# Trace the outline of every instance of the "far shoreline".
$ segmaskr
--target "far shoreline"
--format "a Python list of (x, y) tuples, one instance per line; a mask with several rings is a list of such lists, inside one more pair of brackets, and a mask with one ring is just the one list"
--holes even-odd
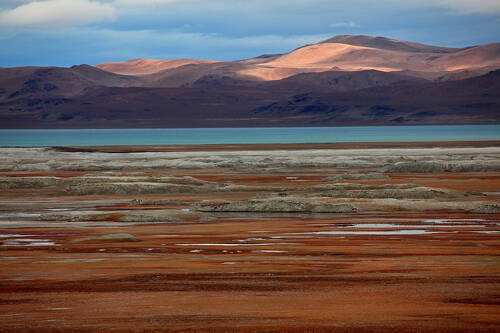
[(168, 145), (114, 145), (92, 146), (56, 146), (34, 147), (0, 147), (1, 148), (51, 148), (58, 151), (69, 152), (95, 152), (118, 153), (151, 152), (180, 152), (213, 151), (255, 151), (278, 150), (302, 150), (355, 149), (377, 149), (406, 148), (410, 149), (415, 148), (478, 148), (500, 146), (500, 140), (490, 140), (486, 141), (429, 141), (407, 142), (350, 142), (328, 143), (267, 143), (245, 144), (190, 144)]

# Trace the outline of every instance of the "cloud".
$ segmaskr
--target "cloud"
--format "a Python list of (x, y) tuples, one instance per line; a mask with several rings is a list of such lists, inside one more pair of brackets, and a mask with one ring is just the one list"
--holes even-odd
[(454, 13), (461, 14), (489, 14), (500, 13), (500, 1), (496, 0), (478, 0), (474, 1), (466, 0), (440, 0), (439, 2), (445, 6), (451, 9)]
[[(500, 1), (496, 0), (477, 0), (473, 1), (469, 0), (409, 0), (405, 2), (409, 5), (423, 6), (435, 6), (443, 8), (449, 11), (450, 14), (464, 15), (471, 14), (479, 14), (492, 15), (500, 13)], [(404, 1), (398, 0), (388, 0), (393, 2), (397, 5), (402, 3)]]
[(187, 0), (113, 0), (113, 4), (117, 6), (141, 7), (159, 6), (162, 5), (177, 3), (181, 2), (185, 2)]
[(348, 28), (357, 28), (361, 27), (360, 24), (356, 23), (352, 21), (348, 21), (350, 22), (342, 22), (334, 23), (330, 24), (330, 27), (333, 28), (345, 27)]
[(7, 10), (0, 12), (0, 24), (18, 27), (27, 27), (52, 28), (85, 25), (91, 23), (103, 21), (114, 20), (116, 16), (114, 6), (90, 0), (48, 0), (46, 1), (36, 1), (25, 4), (13, 9)]
[[(0, 0), (0, 66), (45, 65), (61, 65), (68, 66), (79, 63), (95, 63), (140, 58), (206, 58), (218, 60), (232, 60), (252, 57), (264, 53), (279, 53), (289, 51), (297, 47), (329, 38), (339, 33), (351, 33), (382, 36), (428, 44), (458, 47), (498, 42), (498, 22), (497, 0), (404, 0), (172, 0)], [(69, 13), (54, 10), (48, 7), (54, 3), (67, 6)], [(90, 3), (95, 5), (100, 10), (86, 11), (82, 9)], [(15, 21), (8, 13), (21, 12)], [(39, 29), (28, 29), (24, 27), (43, 27)], [(39, 4), (40, 8), (33, 8), (34, 4)], [(465, 14), (480, 12), (485, 14)]]
[(96, 39), (107, 40), (102, 44), (106, 45), (106, 50), (102, 49), (100, 55), (107, 60), (128, 60), (134, 58), (151, 58), (162, 59), (191, 58), (221, 60), (237, 60), (257, 56), (263, 53), (278, 53), (287, 52), (303, 45), (314, 43), (332, 37), (328, 34), (312, 35), (296, 35), (287, 37), (276, 35), (264, 35), (240, 37), (230, 37), (212, 33), (165, 33), (147, 30), (139, 31), (129, 31), (99, 30), (96, 34)]

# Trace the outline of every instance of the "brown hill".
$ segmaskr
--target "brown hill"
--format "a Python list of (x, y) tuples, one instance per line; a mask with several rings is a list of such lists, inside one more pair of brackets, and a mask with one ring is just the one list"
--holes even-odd
[[(84, 95), (56, 103), (32, 99), (22, 104), (0, 104), (0, 122), (5, 128), (28, 127), (42, 128), (61, 127), (205, 127), (247, 126), (316, 126), (404, 124), (441, 124), (500, 123), (500, 70), (480, 77), (457, 81), (441, 82), (396, 82), (386, 86), (347, 91), (313, 91), (300, 93), (283, 89), (243, 86), (221, 86), (215, 89), (202, 87), (174, 88), (137, 88), (97, 87), (89, 88)], [(325, 75), (321, 73), (309, 75)]]
[(113, 74), (88, 65), (81, 65), (69, 68), (53, 67), (32, 67), (0, 68), (0, 100), (5, 99), (10, 99), (28, 96), (31, 97), (36, 96), (41, 98), (48, 97), (70, 97), (82, 94), (87, 88), (98, 85), (122, 87), (142, 85), (140, 81), (137, 77), (119, 75)]
[(359, 35), (339, 35), (321, 42), (319, 43), (338, 43), (343, 44), (389, 50), (402, 52), (421, 53), (452, 53), (461, 50), (457, 48), (449, 48), (422, 44), (386, 38), (387, 37), (378, 37)]
[(398, 49), (416, 48), (412, 43), (402, 42), (401, 47), (371, 47), (329, 42), (324, 42), (303, 47), (273, 59), (267, 62), (258, 64), (253, 68), (242, 70), (238, 74), (262, 80), (281, 79), (302, 72), (319, 72), (329, 70), (333, 68), (346, 71), (375, 70), (388, 72), (405, 70), (425, 72), (437, 72), (479, 69), (486, 67), (500, 68), (500, 43), (486, 45), (446, 52), (441, 47), (431, 53), (432, 48), (421, 48), (416, 51), (402, 51)]
[(500, 123), (500, 70), (496, 70), (485, 75), (458, 81), (418, 83), (409, 82), (382, 87), (376, 87), (354, 91), (329, 93), (321, 92), (313, 92), (301, 94), (279, 100), (254, 110), (256, 114), (274, 119), (286, 119), (290, 122), (307, 119), (312, 124), (362, 124), (366, 125), (387, 124), (425, 124)]
[(333, 92), (352, 91), (368, 88), (388, 86), (396, 84), (417, 83), (429, 82), (422, 78), (418, 78), (413, 76), (395, 72), (384, 72), (372, 70), (367, 70), (363, 71), (328, 71), (316, 73), (303, 73), (280, 80), (263, 82), (259, 86), (267, 89), (282, 90), (293, 92), (298, 91), (306, 92), (315, 91)]
[(139, 59), (121, 63), (106, 63), (98, 65), (99, 68), (116, 73), (141, 75), (144, 80), (143, 86), (156, 87), (181, 87), (190, 86), (204, 77), (220, 78), (224, 77), (236, 81), (270, 81), (279, 80), (303, 73), (315, 73), (333, 70), (352, 71), (374, 70), (388, 72), (408, 71), (405, 74), (427, 79), (446, 80), (470, 77), (483, 74), (500, 67), (500, 43), (460, 49), (426, 45), (380, 37), (340, 35), (316, 44), (308, 45), (284, 54), (266, 55), (241, 61), (227, 62), (182, 59), (174, 60), (161, 60)]
[(173, 69), (163, 71), (142, 77), (148, 87), (161, 87), (165, 88), (170, 87), (184, 87), (189, 86), (203, 77), (209, 75), (216, 77), (220, 77), (227, 76), (239, 80), (244, 79), (236, 73), (247, 65), (237, 62), (221, 62), (217, 63), (193, 64), (183, 66)]
[(206, 60), (183, 59), (165, 60), (143, 59), (134, 59), (124, 62), (117, 62), (103, 63), (96, 65), (96, 67), (106, 71), (118, 74), (131, 75), (146, 75), (156, 73), (162, 71), (192, 64), (213, 63), (216, 61)]
[(338, 36), (320, 43), (302, 47), (285, 54), (266, 55), (241, 61), (223, 62), (181, 60), (175, 61), (135, 61), (124, 63), (121, 69), (141, 73), (156, 72), (137, 76), (117, 74), (87, 65), (74, 66), (70, 68), (40, 67), (0, 68), (0, 126), (5, 128), (20, 127), (119, 127), (235, 126), (336, 125), (463, 123), (500, 123), (499, 87), (500, 43), (460, 49), (443, 48), (377, 37), (357, 36)]

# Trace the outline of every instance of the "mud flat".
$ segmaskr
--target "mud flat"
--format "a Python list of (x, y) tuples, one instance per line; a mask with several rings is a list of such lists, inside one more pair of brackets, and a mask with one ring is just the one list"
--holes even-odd
[(187, 332), (500, 332), (500, 142), (445, 143), (274, 145), (165, 146), (38, 148), (0, 148), (0, 332), (138, 332), (144, 331)]

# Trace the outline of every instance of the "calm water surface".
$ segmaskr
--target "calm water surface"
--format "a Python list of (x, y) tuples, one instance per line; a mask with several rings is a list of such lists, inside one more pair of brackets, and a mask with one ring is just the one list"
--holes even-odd
[(424, 141), (473, 141), (500, 140), (500, 125), (438, 125), (434, 126), (400, 126), (346, 127), (295, 127), (261, 128), (195, 128), (173, 129), (16, 129), (0, 130), (0, 146), (19, 146), (23, 147), (36, 146), (75, 146), (120, 145), (165, 145), (188, 144), (228, 144), (251, 143), (325, 143), (348, 142), (401, 142)]

